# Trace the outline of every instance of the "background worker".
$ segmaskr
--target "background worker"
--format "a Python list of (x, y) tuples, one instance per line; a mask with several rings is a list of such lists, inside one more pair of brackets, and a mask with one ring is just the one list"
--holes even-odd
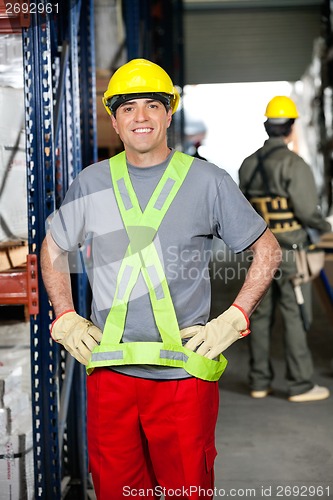
[[(167, 144), (167, 131), (179, 101), (179, 95), (170, 78), (160, 66), (143, 59), (135, 59), (124, 65), (115, 72), (104, 95), (104, 103), (114, 127), (124, 144), (125, 152), (84, 169), (73, 182), (43, 244), (41, 259), (44, 282), (56, 315), (51, 331), (52, 338), (59, 342), (80, 362), (87, 366), (87, 422), (89, 461), (97, 499), (109, 500), (137, 495), (158, 499), (161, 486), (166, 498), (174, 497), (196, 499), (203, 496), (211, 498), (214, 485), (215, 433), (219, 397), (217, 381), (225, 366), (225, 360), (221, 353), (231, 344), (249, 333), (249, 317), (269, 285), (281, 258), (279, 245), (261, 217), (256, 213), (227, 173), (222, 169), (169, 148)], [(243, 286), (232, 305), (217, 318), (207, 324), (210, 308), (209, 256), (213, 235), (221, 238), (237, 253), (249, 248), (253, 251), (253, 261)], [(69, 252), (85, 245), (88, 240), (91, 247), (91, 258), (88, 270), (92, 291), (92, 322), (77, 315), (73, 307), (67, 263)]]
[[(252, 398), (266, 397), (271, 391), (274, 374), (270, 356), (270, 341), (275, 315), (275, 305), (279, 304), (284, 324), (284, 342), (289, 401), (302, 402), (326, 399), (329, 395), (329, 389), (314, 384), (312, 358), (307, 342), (307, 334), (300, 308), (297, 302), (291, 278), (296, 274), (295, 254), (294, 248), (307, 248), (310, 243), (309, 230), (315, 230), (320, 234), (331, 231), (331, 225), (321, 214), (318, 209), (318, 198), (314, 178), (310, 168), (303, 159), (288, 148), (288, 143), (292, 140), (293, 126), (298, 113), (295, 103), (287, 96), (276, 96), (268, 103), (265, 115), (267, 119), (263, 125), (269, 137), (261, 148), (244, 160), (239, 171), (240, 188), (259, 213), (263, 216), (282, 247), (283, 259), (278, 276), (274, 280), (267, 294), (251, 318), (250, 359), (250, 371), (249, 378)], [(306, 317), (311, 320), (311, 285), (309, 281), (301, 286)]]

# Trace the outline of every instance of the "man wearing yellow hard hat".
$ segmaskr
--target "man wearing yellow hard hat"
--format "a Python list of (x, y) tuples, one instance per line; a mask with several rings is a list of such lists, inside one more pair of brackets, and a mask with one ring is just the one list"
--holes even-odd
[(281, 245), (283, 252), (283, 259), (279, 273), (251, 320), (252, 333), (250, 337), (250, 371), (249, 378), (252, 398), (263, 398), (271, 394), (274, 375), (271, 359), (271, 347), (270, 342), (275, 315), (275, 305), (279, 305), (284, 325), (284, 341), (288, 398), (292, 402), (303, 402), (323, 400), (329, 397), (329, 390), (313, 383), (313, 363), (307, 340), (307, 333), (311, 320), (311, 286), (310, 281), (301, 284), (300, 272), (296, 264), (301, 250), (312, 248), (311, 236), (315, 230), (319, 235), (331, 231), (331, 223), (323, 217), (318, 208), (317, 192), (312, 171), (302, 158), (288, 148), (292, 136), (295, 119), (299, 116), (294, 100), (286, 96), (276, 96), (267, 103), (264, 126), (269, 137), (261, 148), (244, 160), (239, 171), (240, 187), (251, 203), (263, 217)]
[[(280, 247), (264, 221), (251, 206), (228, 174), (213, 164), (191, 157), (167, 146), (167, 131), (179, 101), (179, 94), (168, 75), (160, 66), (143, 59), (134, 59), (118, 69), (111, 78), (103, 100), (114, 127), (123, 142), (125, 151), (116, 156), (85, 168), (72, 183), (60, 209), (53, 219), (42, 250), (43, 278), (56, 315), (51, 332), (52, 338), (63, 345), (76, 359), (87, 367), (87, 421), (89, 462), (97, 498), (101, 500), (118, 500), (125, 497), (170, 498), (212, 498), (214, 485), (215, 428), (219, 404), (218, 380), (227, 364), (222, 352), (234, 342), (249, 334), (249, 317), (267, 288), (279, 263)], [(231, 306), (217, 318), (208, 322), (210, 307), (210, 286), (208, 269), (213, 236), (222, 238), (235, 253), (251, 248), (255, 257), (244, 286)], [(88, 243), (91, 249), (88, 272), (92, 290), (92, 308), (91, 321), (81, 317), (74, 311), (68, 276), (59, 270), (60, 263), (66, 264), (67, 253)]]

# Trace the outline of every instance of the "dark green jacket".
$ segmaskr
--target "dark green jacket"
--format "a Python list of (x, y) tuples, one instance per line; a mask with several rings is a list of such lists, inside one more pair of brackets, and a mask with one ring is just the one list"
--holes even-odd
[(270, 194), (287, 198), (291, 209), (303, 228), (288, 232), (275, 234), (280, 244), (292, 245), (305, 243), (308, 239), (306, 227), (317, 230), (320, 234), (331, 231), (331, 227), (319, 211), (317, 190), (313, 174), (308, 164), (297, 154), (289, 150), (283, 139), (279, 137), (266, 140), (263, 147), (245, 159), (242, 164), (239, 171), (240, 189), (249, 197), (267, 195), (260, 173), (256, 175), (247, 193), (245, 193), (247, 185), (258, 163), (258, 154), (264, 155), (271, 150), (279, 146), (264, 162), (264, 166), (269, 182)]

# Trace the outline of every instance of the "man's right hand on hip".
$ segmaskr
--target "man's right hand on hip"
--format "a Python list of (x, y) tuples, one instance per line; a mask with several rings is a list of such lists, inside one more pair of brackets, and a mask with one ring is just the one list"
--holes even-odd
[(66, 350), (77, 360), (86, 366), (90, 360), (92, 351), (100, 342), (102, 338), (102, 331), (91, 322), (77, 314), (75, 311), (66, 311), (57, 317), (52, 324), (50, 333), (53, 339), (63, 345)]

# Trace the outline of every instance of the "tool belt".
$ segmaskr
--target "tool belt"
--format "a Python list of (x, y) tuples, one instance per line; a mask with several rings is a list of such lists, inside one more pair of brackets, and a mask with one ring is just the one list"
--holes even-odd
[(325, 253), (323, 250), (319, 250), (312, 244), (309, 248), (299, 248), (295, 250), (295, 258), (297, 274), (291, 278), (294, 286), (300, 285), (308, 282), (318, 277), (325, 264)]
[[(289, 201), (286, 197), (272, 194), (269, 183), (269, 179), (266, 171), (264, 167), (264, 160), (278, 149), (284, 148), (284, 146), (279, 145), (264, 155), (258, 153), (258, 163), (251, 177), (244, 190), (245, 195), (258, 213), (263, 217), (269, 228), (274, 233), (283, 233), (296, 230), (302, 227), (295, 216), (291, 207)], [(264, 193), (262, 196), (250, 196), (249, 190), (257, 174), (260, 174), (263, 183)]]
[(288, 205), (288, 201), (287, 198), (278, 196), (275, 197), (271, 196), (266, 196), (262, 197), (252, 197), (248, 199), (255, 209), (263, 218), (272, 232), (275, 233), (283, 233), (296, 230), (302, 227), (297, 220), (294, 214)]
[(316, 248), (314, 244), (306, 248), (297, 248), (295, 252), (296, 274), (290, 278), (295, 293), (296, 301), (299, 306), (304, 328), (307, 332), (310, 327), (310, 322), (305, 307), (303, 292), (301, 286), (302, 285), (311, 281), (318, 277), (324, 266), (325, 260), (325, 252)]

